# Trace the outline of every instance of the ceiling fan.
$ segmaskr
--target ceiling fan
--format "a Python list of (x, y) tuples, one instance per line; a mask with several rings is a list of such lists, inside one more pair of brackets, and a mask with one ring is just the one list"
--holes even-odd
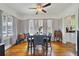
[(47, 13), (47, 11), (43, 8), (50, 6), (51, 4), (52, 3), (48, 3), (44, 5), (41, 4), (43, 3), (37, 3), (36, 8), (28, 8), (31, 9), (35, 9), (36, 10), (36, 14), (37, 16), (38, 12), (42, 12)]

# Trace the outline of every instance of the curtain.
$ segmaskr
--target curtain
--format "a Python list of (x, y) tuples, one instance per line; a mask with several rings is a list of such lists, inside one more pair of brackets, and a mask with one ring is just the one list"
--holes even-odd
[(36, 34), (38, 31), (39, 25), (39, 21), (36, 19), (34, 19), (34, 30)]
[(43, 33), (47, 34), (47, 19), (43, 19)]

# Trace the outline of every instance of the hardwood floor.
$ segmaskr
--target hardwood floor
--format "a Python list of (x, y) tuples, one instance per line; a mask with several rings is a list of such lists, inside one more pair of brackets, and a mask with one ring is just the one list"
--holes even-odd
[[(59, 42), (51, 42), (52, 48), (52, 52), (50, 52), (52, 56), (72, 56), (76, 54), (74, 53), (75, 51), (70, 50), (70, 47), (66, 47), (68, 46), (63, 43)], [(24, 42), (17, 45), (15, 45), (6, 50), (5, 54), (7, 55), (5, 56), (32, 56), (27, 52), (27, 48), (28, 44), (27, 42)], [(72, 49), (72, 48), (71, 47), (71, 49)]]

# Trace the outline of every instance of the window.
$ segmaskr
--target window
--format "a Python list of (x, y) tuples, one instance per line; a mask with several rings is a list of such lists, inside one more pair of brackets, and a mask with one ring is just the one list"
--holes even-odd
[(2, 16), (2, 34), (3, 36), (7, 36), (7, 23), (6, 16)]
[(32, 36), (34, 33), (34, 20), (29, 20), (29, 32)]
[(47, 20), (47, 31), (48, 33), (52, 33), (52, 20)]
[(9, 15), (2, 15), (2, 38), (3, 44), (4, 42), (6, 46), (10, 45), (11, 43), (11, 38), (13, 34), (13, 17)]

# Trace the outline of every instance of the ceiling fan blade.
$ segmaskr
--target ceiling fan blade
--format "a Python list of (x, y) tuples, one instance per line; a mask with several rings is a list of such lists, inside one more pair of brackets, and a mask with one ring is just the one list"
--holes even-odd
[(28, 8), (31, 9), (37, 9), (35, 8)]
[(45, 5), (44, 4), (43, 8), (51, 5), (51, 3), (49, 3)]
[(38, 13), (39, 12), (36, 12), (36, 16)]
[(43, 9), (42, 11), (45, 13), (46, 13), (48, 12)]

